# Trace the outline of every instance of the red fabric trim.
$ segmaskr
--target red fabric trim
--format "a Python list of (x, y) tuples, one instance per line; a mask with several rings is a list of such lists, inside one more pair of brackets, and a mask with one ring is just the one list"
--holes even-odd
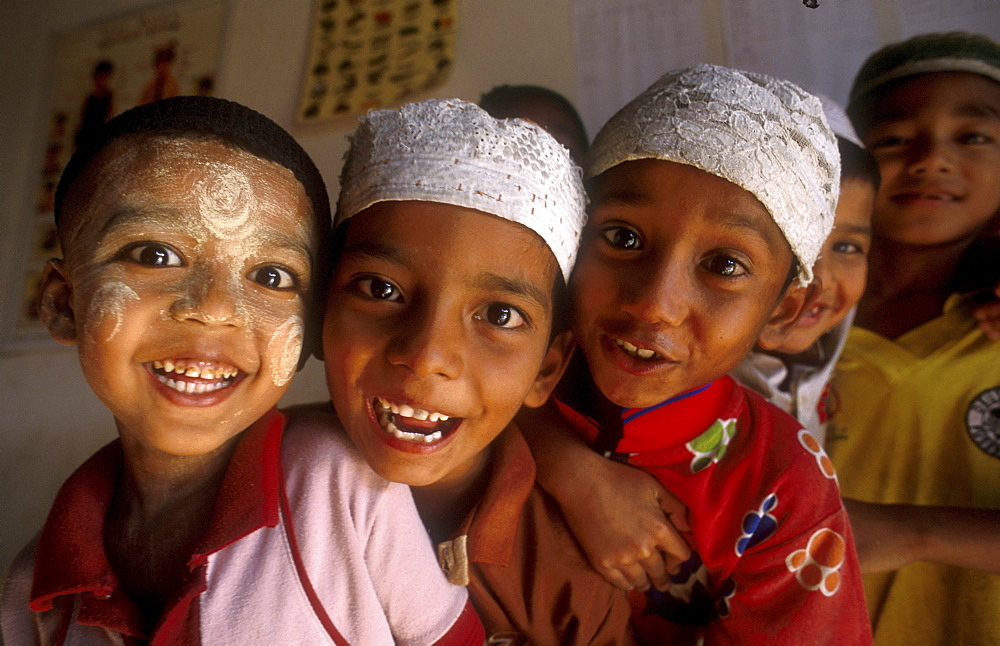
[[(285, 479), (283, 473), (279, 475), (279, 486), (281, 513), (284, 517), (286, 531), (294, 563), (300, 581), (308, 599), (316, 615), (327, 632), (337, 646), (347, 646), (348, 642), (339, 632), (331, 619), (312, 585), (301, 556), (294, 530), (293, 522), (285, 486)], [(278, 468), (280, 473), (281, 466), (279, 461)]]
[(470, 601), (467, 602), (463, 610), (445, 635), (432, 644), (435, 646), (457, 646), (461, 645), (478, 646), (484, 644), (486, 635), (483, 626)]
[(281, 443), (286, 419), (276, 408), (272, 408), (244, 433), (232, 456), (214, 505), (212, 521), (205, 535), (198, 545), (189, 563), (191, 570), (206, 562), (209, 555), (223, 549), (262, 527), (275, 527), (279, 520), (279, 503)]
[[(75, 619), (79, 624), (99, 626), (129, 637), (149, 639), (143, 630), (139, 611), (127, 596), (118, 589), (118, 579), (112, 571), (104, 550), (104, 521), (124, 468), (124, 458), (120, 441), (116, 440), (101, 449), (78, 469), (60, 489), (41, 534), (36, 552), (30, 606), (33, 611), (47, 611), (64, 596), (79, 595), (79, 611)], [(189, 562), (190, 574), (187, 582), (168, 605), (153, 638), (153, 644), (178, 643), (197, 637), (199, 624), (197, 596), (205, 590), (205, 568), (209, 556), (262, 527), (275, 527), (279, 519), (280, 449), (286, 418), (274, 407), (244, 432), (237, 443), (215, 502), (209, 529), (199, 542)]]

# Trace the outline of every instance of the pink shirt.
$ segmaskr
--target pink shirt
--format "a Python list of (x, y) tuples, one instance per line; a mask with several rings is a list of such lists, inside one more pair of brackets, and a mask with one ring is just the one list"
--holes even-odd
[(165, 610), (153, 634), (144, 634), (135, 605), (117, 586), (117, 579), (104, 554), (102, 535), (104, 517), (124, 465), (119, 441), (107, 445), (74, 473), (59, 492), (42, 533), (16, 559), (3, 586), (0, 626), (5, 644), (119, 644), (148, 639), (152, 644), (407, 643), (480, 644), (484, 630), (469, 606), (465, 589), (446, 582), (406, 486), (387, 482), (372, 472), (330, 415), (304, 417), (285, 427), (285, 417), (274, 409), (241, 436), (219, 492), (209, 530), (190, 559), (188, 578), (177, 597)]

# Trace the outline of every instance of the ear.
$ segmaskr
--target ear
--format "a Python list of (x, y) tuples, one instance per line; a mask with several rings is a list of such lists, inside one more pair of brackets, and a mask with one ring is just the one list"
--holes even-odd
[(803, 313), (812, 307), (822, 290), (818, 277), (808, 285), (802, 288), (796, 281), (789, 285), (758, 337), (758, 346), (764, 350), (773, 350), (780, 346), (786, 336)]
[(39, 307), (39, 315), (54, 340), (64, 345), (75, 345), (77, 341), (77, 334), (75, 318), (71, 303), (72, 289), (63, 260), (59, 259), (51, 259), (47, 263), (42, 276)]
[(523, 404), (534, 409), (541, 406), (546, 402), (561, 378), (569, 362), (575, 347), (575, 341), (570, 331), (566, 331), (557, 335), (552, 341), (533, 384)]

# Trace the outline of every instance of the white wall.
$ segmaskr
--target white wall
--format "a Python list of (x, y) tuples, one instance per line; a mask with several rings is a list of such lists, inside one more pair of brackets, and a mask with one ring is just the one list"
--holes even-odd
[[(114, 437), (113, 420), (85, 385), (74, 351), (53, 344), (50, 350), (0, 355), (0, 527), (0, 570), (4, 570), (19, 549), (41, 525), (58, 486), (89, 454)], [(16, 244), (21, 241), (19, 216), (30, 201), (35, 170), (40, 166), (48, 87), (45, 83), (53, 35), (159, 2), (147, 0), (1, 0), (0, 13), (0, 232), (0, 271), (10, 277)], [(306, 126), (296, 124), (294, 118), (306, 52), (312, 0), (228, 0), (222, 60), (215, 94), (256, 108), (287, 128), (313, 157), (334, 193), (352, 119)], [(499, 83), (531, 83), (548, 86), (574, 100), (570, 0), (460, 0), (455, 64), (450, 80), (433, 94), (476, 100), (483, 91)], [(285, 402), (315, 401), (326, 397), (321, 364), (312, 359), (295, 380)]]

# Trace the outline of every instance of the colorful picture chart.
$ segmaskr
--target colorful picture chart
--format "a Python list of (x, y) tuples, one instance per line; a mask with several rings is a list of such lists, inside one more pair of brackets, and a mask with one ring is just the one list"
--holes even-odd
[(310, 53), (299, 110), (300, 121), (308, 122), (361, 113), (373, 108), (395, 105), (410, 93), (441, 84), (450, 70), (453, 60), (457, 0), (317, 0)]

